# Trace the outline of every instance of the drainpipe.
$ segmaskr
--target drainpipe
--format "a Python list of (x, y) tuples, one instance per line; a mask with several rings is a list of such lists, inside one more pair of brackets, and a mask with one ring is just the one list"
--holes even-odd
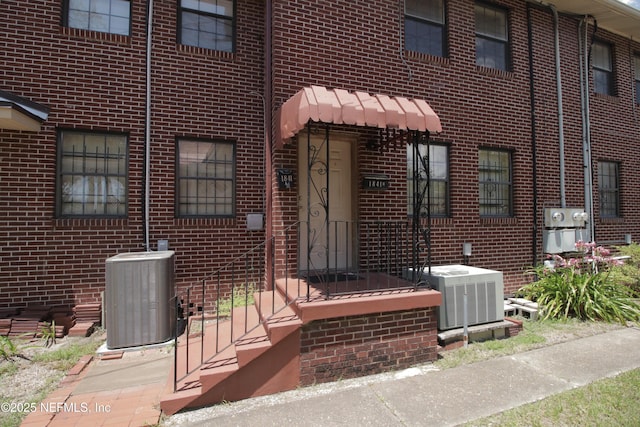
[[(592, 165), (591, 153), (590, 122), (589, 89), (589, 61), (588, 22), (592, 17), (586, 16), (580, 21), (578, 34), (580, 51), (580, 76), (581, 98), (583, 129), (583, 158), (584, 180), (584, 190), (585, 210), (589, 217), (585, 236), (587, 241), (595, 241), (595, 235), (594, 223), (593, 194)], [(582, 31), (584, 27), (584, 39), (582, 36)]]
[(532, 238), (532, 265), (537, 265), (537, 249), (538, 227), (538, 217), (537, 213), (538, 209), (537, 168), (537, 132), (536, 119), (535, 96), (533, 45), (533, 35), (531, 13), (531, 5), (527, 3), (527, 20), (528, 42), (528, 54), (530, 103), (531, 125), (531, 140), (532, 162), (533, 207), (532, 212), (533, 217)]
[(145, 152), (144, 193), (144, 245), (146, 251), (150, 251), (150, 245), (149, 240), (150, 230), (150, 147), (151, 115), (151, 60), (152, 38), (153, 2), (153, 0), (148, 0), (147, 5), (147, 35), (146, 58), (146, 100), (145, 123)]
[[(562, 208), (566, 208), (565, 151), (564, 124), (560, 50), (559, 35), (559, 16), (555, 6), (547, 3), (535, 2), (540, 5), (548, 7), (551, 11), (553, 15), (555, 67), (556, 85), (558, 129), (559, 166), (560, 172), (559, 180), (560, 190), (560, 203)], [(537, 163), (536, 131), (535, 98), (535, 92), (533, 64), (532, 25), (530, 11), (530, 4), (527, 4), (527, 19), (529, 43), (529, 64), (530, 82), (532, 145), (533, 177), (534, 207), (534, 222), (533, 231), (534, 235), (533, 244), (533, 254), (534, 266), (536, 263), (536, 244), (538, 223), (537, 214), (537, 173), (536, 169)]]
[(401, 60), (403, 64), (407, 68), (408, 74), (408, 81), (411, 82), (413, 78), (413, 74), (412, 69), (410, 65), (406, 60), (404, 56), (404, 43), (403, 36), (404, 26), (406, 11), (406, 6), (405, 1), (400, 1), (399, 14), (398, 38), (399, 44), (399, 55)]
[(272, 94), (272, 19), (273, 7), (272, 0), (265, 0), (265, 7), (264, 68), (265, 68), (264, 77), (264, 115), (265, 119), (264, 128), (265, 181), (266, 193), (266, 241), (267, 239), (266, 251), (267, 289), (275, 289), (273, 259), (274, 254), (273, 241), (273, 213), (272, 166), (272, 146), (271, 141), (272, 119), (272, 107), (273, 105)]
[(556, 88), (558, 103), (558, 128), (559, 148), (560, 160), (559, 158), (560, 176), (560, 185), (561, 207), (566, 208), (566, 196), (565, 173), (565, 159), (564, 136), (563, 100), (562, 95), (561, 67), (560, 56), (559, 33), (559, 19), (557, 10), (554, 5), (548, 5), (553, 14), (554, 24), (554, 38), (555, 60)]

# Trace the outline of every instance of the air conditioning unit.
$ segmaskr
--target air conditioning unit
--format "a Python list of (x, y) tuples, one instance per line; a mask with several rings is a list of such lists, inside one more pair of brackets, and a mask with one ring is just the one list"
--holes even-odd
[(467, 293), (467, 314), (468, 326), (504, 320), (504, 289), (502, 272), (464, 265), (449, 265), (431, 267), (431, 275), (427, 277), (431, 286), (442, 294), (442, 304), (438, 310), (438, 330), (444, 330), (462, 328), (464, 324), (464, 294)]
[(141, 252), (123, 253), (106, 259), (106, 280), (105, 293), (107, 344), (107, 349), (116, 349), (162, 343), (174, 337), (175, 329), (175, 302), (174, 251), (161, 251), (157, 252)]

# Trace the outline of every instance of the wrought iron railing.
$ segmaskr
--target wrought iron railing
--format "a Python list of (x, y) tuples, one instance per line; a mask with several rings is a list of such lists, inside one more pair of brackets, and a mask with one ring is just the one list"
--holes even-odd
[[(421, 269), (415, 261), (420, 259), (420, 242), (410, 221), (376, 221), (372, 222), (330, 221), (316, 230), (305, 222), (298, 222), (228, 263), (175, 297), (176, 312), (178, 316), (176, 328), (174, 366), (174, 389), (193, 372), (210, 363), (218, 355), (260, 327), (273, 316), (298, 299), (309, 301), (312, 297), (328, 299), (336, 296), (381, 290), (416, 288), (421, 284)], [(281, 280), (284, 286), (282, 299), (276, 297), (276, 279)], [(258, 312), (267, 312), (267, 316), (256, 316), (252, 305), (258, 306)]]

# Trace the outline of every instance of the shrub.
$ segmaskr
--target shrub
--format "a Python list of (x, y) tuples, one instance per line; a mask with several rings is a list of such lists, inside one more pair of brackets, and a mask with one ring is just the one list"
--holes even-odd
[(534, 267), (531, 271), (537, 276), (535, 281), (522, 287), (518, 293), (522, 296), (537, 302), (542, 311), (541, 318), (565, 318), (574, 317), (586, 320), (601, 320), (611, 322), (616, 321), (622, 323), (640, 320), (640, 305), (635, 291), (625, 284), (612, 280), (611, 268), (621, 263), (611, 257), (608, 250), (593, 243), (578, 242), (576, 245), (577, 257), (568, 259), (552, 254), (553, 268), (545, 265)]

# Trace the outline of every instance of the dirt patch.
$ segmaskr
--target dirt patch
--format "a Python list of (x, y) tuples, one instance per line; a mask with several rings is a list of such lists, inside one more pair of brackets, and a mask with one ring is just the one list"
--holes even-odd
[(565, 323), (561, 322), (546, 322), (546, 326), (538, 328), (538, 324), (534, 322), (530, 325), (541, 335), (546, 339), (544, 346), (552, 345), (576, 339), (600, 334), (618, 329), (626, 327), (616, 323), (592, 322), (569, 321)]
[[(52, 391), (56, 389), (68, 370), (83, 353), (94, 351), (104, 339), (104, 333), (97, 332), (89, 337), (66, 337), (56, 340), (55, 344), (47, 347), (43, 339), (28, 340), (12, 339), (12, 343), (17, 347), (16, 354), (8, 360), (0, 359), (0, 383), (4, 386), (0, 388), (0, 402), (9, 409), (14, 408), (24, 407), (33, 402), (38, 403)], [(21, 420), (27, 413), (19, 414), (12, 410), (0, 412), (0, 425), (7, 426), (19, 425)]]

